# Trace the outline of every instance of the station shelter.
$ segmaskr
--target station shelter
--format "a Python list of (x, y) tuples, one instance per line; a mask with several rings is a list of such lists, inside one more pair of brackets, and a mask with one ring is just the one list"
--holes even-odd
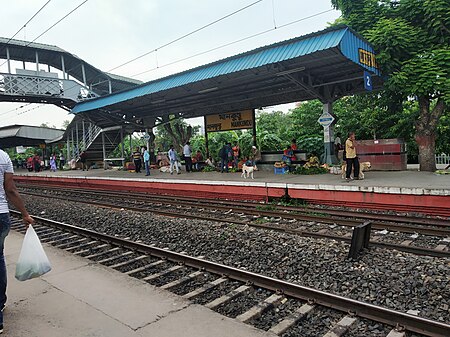
[(126, 135), (140, 130), (148, 135), (153, 128), (174, 118), (192, 118), (201, 116), (231, 114), (249, 110), (253, 111), (261, 107), (317, 99), (323, 103), (323, 113), (320, 117), (324, 130), (324, 144), (327, 162), (332, 162), (334, 154), (333, 145), (333, 126), (337, 122), (332, 110), (333, 102), (342, 97), (380, 88), (383, 83), (373, 47), (365, 40), (350, 28), (344, 25), (339, 25), (320, 31), (256, 49), (146, 83), (131, 85), (126, 89), (79, 101), (69, 109), (76, 117), (62, 138), (67, 143), (71, 156), (81, 150), (92, 151), (90, 157), (103, 161), (110, 159), (108, 141), (112, 144), (110, 148), (121, 143)]

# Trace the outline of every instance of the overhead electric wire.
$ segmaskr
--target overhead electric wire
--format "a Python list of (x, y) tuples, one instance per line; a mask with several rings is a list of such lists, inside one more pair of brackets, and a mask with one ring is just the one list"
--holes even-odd
[(145, 56), (157, 51), (174, 43), (181, 40), (202, 30), (219, 22), (240, 12), (248, 8), (253, 6), (258, 3), (264, 1), (262, 0), (258, 0), (254, 2), (237, 10), (218, 19), (201, 27), (194, 30), (182, 36), (162, 45), (133, 59), (126, 62), (107, 71), (108, 72), (112, 71), (137, 60)]
[(84, 0), (84, 1), (68, 13), (55, 23), (42, 33), (33, 40), (26, 45), (25, 47), (29, 46), (32, 43), (42, 36), (58, 24), (65, 19), (74, 12), (88, 1), (90, 0)]
[(51, 1), (52, 0), (48, 0), (31, 18), (9, 39), (6, 43), (7, 44), (23, 29), (44, 9)]
[(281, 29), (296, 23), (321, 15), (334, 10), (333, 8), (328, 10), (324, 11), (311, 15), (307, 17), (301, 18), (279, 26), (272, 28), (266, 30), (246, 37), (224, 44), (196, 54), (174, 61), (154, 68), (132, 75), (131, 76), (132, 78), (143, 74), (152, 71), (171, 65), (205, 54), (240, 42), (262, 35), (272, 31)]
[(36, 106), (21, 112), (13, 116), (10, 116), (2, 120), (7, 120), (12, 118), (23, 114), (31, 111), (42, 107), (46, 105), (45, 104), (41, 104), (41, 105)]
[[(164, 44), (163, 45), (130, 60), (105, 72), (108, 73), (123, 66), (133, 62), (143, 57), (159, 50), (170, 45), (187, 37), (195, 33), (213, 25), (246, 9), (253, 6), (258, 3), (265, 0), (257, 0), (252, 3), (241, 8), (216, 20), (196, 29), (195, 30), (173, 40)], [(68, 90), (76, 87), (75, 85), (67, 89)], [(98, 78), (101, 75), (97, 75)], [(158, 63), (157, 57), (156, 62)]]
[(23, 105), (7, 111), (5, 112), (0, 113), (0, 116), (2, 116), (12, 112), (14, 112), (27, 106), (33, 103), (28, 103), (24, 105)]
[[(24, 47), (28, 47), (29, 46), (35, 41), (46, 33), (53, 28), (58, 24), (65, 19), (83, 5), (90, 0), (84, 0), (84, 1), (68, 13), (65, 15), (55, 23), (48, 28), (34, 39), (26, 44)], [(7, 61), (4, 61), (0, 66), (0, 67), (4, 65)]]

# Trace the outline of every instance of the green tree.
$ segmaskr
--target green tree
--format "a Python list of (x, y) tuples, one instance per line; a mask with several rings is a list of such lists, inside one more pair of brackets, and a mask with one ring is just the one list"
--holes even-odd
[(198, 132), (200, 127), (198, 126), (193, 127), (187, 124), (183, 119), (179, 118), (174, 118), (173, 116), (169, 116), (169, 122), (159, 125), (156, 129), (156, 136), (155, 143), (156, 147), (161, 149), (168, 150), (170, 145), (173, 144), (175, 149), (178, 153), (181, 153), (182, 148), (186, 142), (190, 140), (192, 136)]
[(64, 120), (62, 124), (61, 129), (66, 130), (70, 123), (70, 121), (68, 120)]
[(450, 103), (450, 72), (449, 68), (450, 60), (450, 7), (447, 0), (380, 0), (330, 0), (334, 6), (342, 11), (343, 21), (368, 39), (374, 46), (378, 54), (377, 58), (384, 74), (389, 76), (386, 85), (386, 92), (391, 98), (395, 97), (404, 102), (411, 98), (418, 102), (418, 114), (414, 124), (415, 130), (415, 139), (418, 145), (420, 170), (431, 171), (436, 169), (435, 158), (436, 135), (439, 121)]

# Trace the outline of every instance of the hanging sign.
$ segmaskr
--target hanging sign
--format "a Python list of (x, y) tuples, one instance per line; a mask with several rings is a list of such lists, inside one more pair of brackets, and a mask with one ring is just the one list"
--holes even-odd
[(370, 72), (366, 71), (364, 71), (364, 88), (368, 91), (372, 91), (372, 81)]
[(379, 66), (376, 59), (376, 55), (370, 51), (364, 50), (360, 48), (361, 49), (358, 49), (359, 58), (359, 62), (364, 65), (374, 68), (379, 69)]
[(144, 140), (148, 142), (150, 139), (150, 135), (146, 132), (143, 137)]
[(318, 122), (320, 124), (325, 128), (331, 125), (335, 119), (331, 114), (327, 112), (323, 112), (323, 114), (319, 117)]
[(253, 128), (254, 121), (253, 118), (253, 110), (245, 110), (243, 111), (210, 115), (206, 115), (206, 131), (209, 132), (225, 131), (230, 130), (245, 129), (249, 129)]

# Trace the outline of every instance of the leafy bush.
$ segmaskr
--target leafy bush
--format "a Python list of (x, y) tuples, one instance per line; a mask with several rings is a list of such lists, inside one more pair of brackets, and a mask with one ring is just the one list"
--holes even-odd
[(308, 175), (323, 174), (328, 173), (328, 170), (326, 168), (320, 167), (314, 167), (306, 168), (302, 166), (297, 166), (293, 172), (291, 173), (295, 174)]
[(214, 172), (215, 170), (216, 169), (210, 166), (206, 166), (202, 168), (202, 172)]

